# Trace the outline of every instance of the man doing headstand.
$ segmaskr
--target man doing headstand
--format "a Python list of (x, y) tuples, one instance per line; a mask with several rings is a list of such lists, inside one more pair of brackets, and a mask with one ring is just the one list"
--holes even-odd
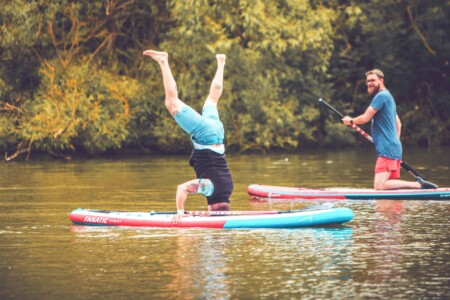
[(183, 130), (189, 133), (194, 146), (189, 163), (194, 169), (197, 178), (181, 184), (177, 187), (176, 198), (177, 213), (172, 221), (176, 224), (180, 223), (184, 214), (184, 204), (189, 194), (203, 194), (207, 199), (209, 211), (231, 211), (229, 199), (234, 189), (234, 183), (225, 157), (224, 136), (224, 128), (219, 116), (217, 105), (223, 89), (223, 79), (226, 56), (222, 54), (216, 54), (218, 66), (216, 73), (211, 85), (209, 94), (204, 104), (201, 115), (178, 98), (177, 86), (169, 65), (167, 53), (147, 49), (143, 54), (152, 57), (159, 65), (162, 72), (165, 95), (165, 106)]

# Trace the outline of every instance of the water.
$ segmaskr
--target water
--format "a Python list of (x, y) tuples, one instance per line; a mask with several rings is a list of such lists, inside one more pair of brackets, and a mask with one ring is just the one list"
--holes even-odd
[[(71, 161), (40, 161), (0, 163), (0, 299), (126, 299), (132, 297), (136, 299), (412, 299), (445, 299), (450, 297), (450, 246), (449, 225), (450, 201), (342, 201), (334, 205), (352, 208), (356, 216), (353, 221), (339, 228), (273, 229), (241, 230), (122, 228), (83, 227), (71, 225), (68, 219), (70, 211), (79, 207), (85, 208), (138, 211), (175, 211), (174, 195), (176, 185), (193, 178), (193, 171), (187, 164), (187, 156), (113, 158)], [(279, 210), (304, 208), (318, 203), (309, 201), (286, 202), (275, 201), (269, 202), (250, 201), (245, 189), (249, 184), (256, 183), (288, 186), (353, 187), (372, 187), (373, 148), (351, 150), (306, 152), (296, 154), (250, 155), (229, 155), (228, 159), (235, 181), (235, 191), (231, 200), (233, 210)], [(441, 186), (450, 186), (450, 165), (449, 148), (413, 149), (404, 155), (406, 161)], [(200, 196), (190, 196), (185, 209), (192, 210), (207, 210), (206, 201)], [(412, 178), (404, 172), (402, 178)]]

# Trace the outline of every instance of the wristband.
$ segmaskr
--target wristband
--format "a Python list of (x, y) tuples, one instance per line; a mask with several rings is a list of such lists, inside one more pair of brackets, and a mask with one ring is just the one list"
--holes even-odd
[(354, 124), (353, 119), (350, 119), (350, 124)]
[(185, 213), (184, 209), (178, 209), (177, 212), (178, 215), (184, 215)]

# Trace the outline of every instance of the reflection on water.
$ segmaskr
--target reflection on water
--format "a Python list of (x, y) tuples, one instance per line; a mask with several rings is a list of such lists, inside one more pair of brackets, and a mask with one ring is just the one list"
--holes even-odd
[[(238, 295), (244, 299), (252, 298), (256, 295), (269, 298), (276, 298), (294, 294), (311, 283), (319, 284), (323, 281), (329, 281), (329, 288), (333, 287), (335, 281), (346, 280), (350, 277), (351, 261), (352, 227), (334, 228), (316, 228), (296, 230), (289, 229), (283, 230), (260, 229), (256, 230), (155, 229), (71, 226), (74, 242), (82, 251), (75, 251), (82, 255), (98, 251), (105, 257), (103, 272), (111, 272), (107, 265), (134, 265), (139, 262), (140, 272), (157, 274), (151, 282), (159, 287), (159, 291), (151, 291), (156, 298), (165, 298), (167, 294), (172, 297), (186, 299), (207, 299), (211, 298), (230, 299)], [(117, 255), (117, 250), (124, 242), (135, 251), (125, 256)], [(153, 245), (158, 245), (157, 259), (151, 256)], [(98, 244), (109, 245), (99, 251)], [(269, 279), (274, 282), (266, 284), (261, 284)], [(92, 280), (100, 275), (94, 272)], [(87, 266), (79, 266), (83, 271)], [(274, 283), (278, 286), (275, 290)]]
[[(175, 186), (192, 178), (194, 172), (187, 164), (187, 157), (173, 156), (63, 162), (56, 161), (0, 164), (0, 299), (81, 299), (102, 298), (125, 299), (131, 296), (138, 299), (371, 299), (387, 298), (392, 299), (443, 299), (449, 296), (450, 271), (449, 201), (335, 201), (333, 205), (349, 207), (355, 212), (354, 221), (338, 228), (224, 230), (210, 229), (181, 229), (88, 227), (70, 225), (68, 217), (70, 211), (79, 207), (86, 208), (137, 211), (174, 211)], [(236, 182), (231, 204), (234, 210), (281, 210), (305, 208), (319, 203), (310, 201), (276, 202), (250, 201), (245, 189), (249, 184), (258, 183), (290, 186), (325, 187), (340, 186), (371, 187), (373, 162), (358, 151), (325, 151), (295, 155), (245, 156), (227, 156)], [(408, 161), (442, 186), (448, 186), (450, 159), (440, 147), (434, 152), (428, 149), (409, 154)], [(193, 196), (187, 202), (187, 210), (206, 210), (206, 200)]]

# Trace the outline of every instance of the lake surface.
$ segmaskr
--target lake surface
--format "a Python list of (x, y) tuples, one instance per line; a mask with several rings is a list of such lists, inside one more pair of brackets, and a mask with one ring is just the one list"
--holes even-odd
[[(348, 207), (354, 211), (354, 220), (338, 228), (274, 229), (243, 230), (114, 228), (72, 226), (67, 216), (74, 208), (83, 208), (138, 211), (175, 211), (174, 195), (177, 184), (194, 178), (193, 170), (188, 166), (188, 154), (181, 156), (146, 156), (64, 161), (40, 160), (32, 156), (29, 162), (0, 163), (0, 299), (186, 299), (450, 299), (450, 201), (334, 201), (336, 207)], [(252, 201), (246, 193), (247, 185), (255, 183), (289, 186), (372, 188), (374, 152), (371, 147), (357, 149), (305, 151), (294, 154), (244, 155), (227, 155), (235, 183), (235, 191), (231, 200), (233, 210), (279, 210), (305, 208), (319, 203), (311, 201)], [(440, 147), (424, 149), (405, 149), (404, 160), (442, 187), (450, 187), (450, 148)], [(200, 196), (189, 196), (186, 210), (207, 210), (206, 200)], [(402, 178), (410, 180), (411, 176), (402, 170)]]

